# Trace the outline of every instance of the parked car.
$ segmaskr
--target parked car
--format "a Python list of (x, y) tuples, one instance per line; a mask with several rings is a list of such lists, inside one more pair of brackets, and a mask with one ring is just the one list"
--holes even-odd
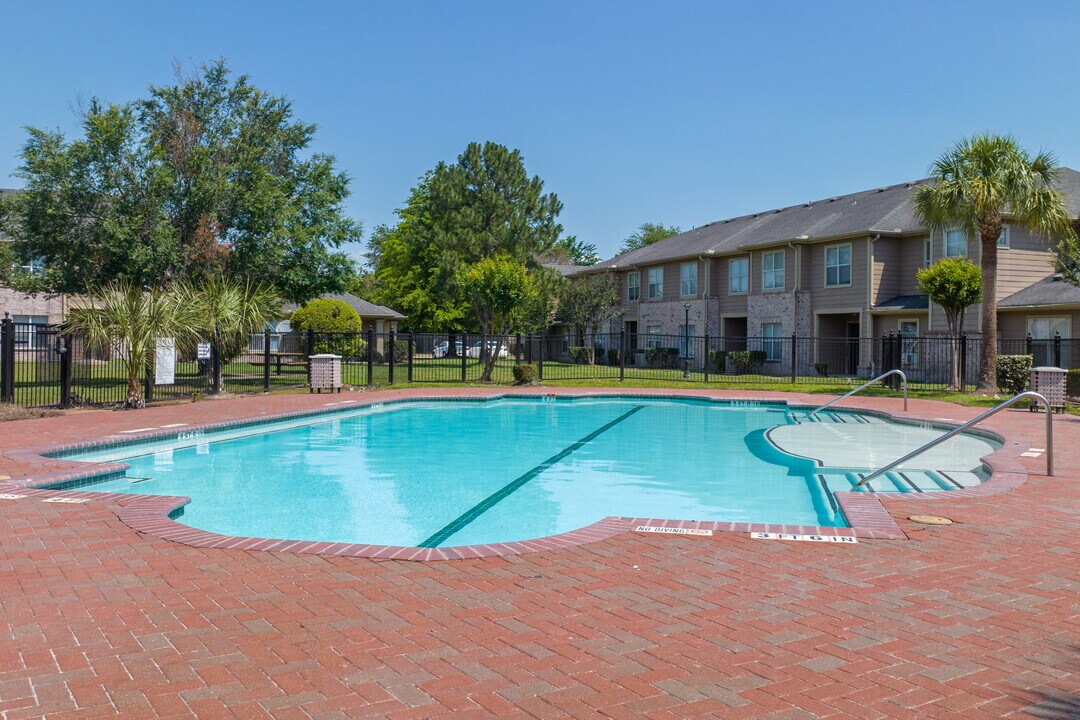
[[(433, 358), (443, 358), (449, 355), (449, 342), (444, 340), (434, 347), (432, 354)], [(460, 340), (455, 342), (456, 355), (460, 357), (463, 350), (463, 345)]]
[[(498, 348), (498, 357), (505, 358), (510, 356), (508, 344), (495, 341), (488, 341), (487, 345), (489, 353), (494, 353)], [(477, 342), (468, 349), (467, 354), (467, 358), (479, 358), (481, 350), (481, 343)]]

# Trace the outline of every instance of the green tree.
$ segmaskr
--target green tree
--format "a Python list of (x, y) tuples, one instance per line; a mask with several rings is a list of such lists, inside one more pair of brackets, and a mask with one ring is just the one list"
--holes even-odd
[(368, 345), (359, 337), (363, 330), (362, 319), (353, 307), (341, 300), (325, 298), (310, 301), (295, 310), (290, 319), (290, 325), (293, 330), (304, 332), (309, 330), (316, 333), (314, 345), (310, 350), (311, 354), (330, 353), (339, 355), (347, 359), (361, 358), (366, 352)]
[(946, 316), (950, 341), (952, 345), (950, 376), (950, 389), (961, 390), (961, 369), (959, 363), (959, 354), (956, 342), (963, 326), (964, 316), (967, 308), (982, 301), (982, 280), (979, 267), (966, 258), (944, 258), (930, 267), (917, 270), (916, 276), (919, 289), (928, 295), (931, 301), (941, 306)]
[(586, 266), (595, 264), (601, 260), (595, 244), (582, 241), (571, 235), (560, 239), (542, 258), (543, 262), (556, 264)]
[(465, 296), (470, 299), (484, 337), (491, 338), (492, 350), (482, 349), (481, 356), (485, 361), (481, 381), (489, 381), (503, 345), (508, 335), (522, 327), (528, 312), (532, 310), (537, 288), (526, 266), (507, 257), (485, 258), (465, 268), (461, 273), (460, 284)]
[(176, 280), (202, 280), (218, 271), (271, 283), (280, 296), (298, 302), (343, 288), (352, 271), (352, 260), (337, 247), (360, 238), (360, 226), (345, 216), (342, 204), (348, 194), (348, 176), (335, 169), (333, 157), (309, 151), (316, 127), (294, 120), (290, 102), (254, 87), (245, 75), (233, 77), (221, 61), (205, 65), (193, 77), (178, 76), (175, 85), (150, 88), (148, 97), (130, 104), (108, 104), (92, 100), (82, 114), (82, 137), (70, 142), (60, 133), (30, 128), (17, 177), (25, 181), (25, 191), (4, 198), (2, 215), (21, 259), (42, 258), (48, 270), (43, 277), (25, 281), (23, 289), (78, 293), (115, 279), (148, 287)]
[(152, 369), (157, 341), (166, 338), (174, 338), (179, 345), (197, 340), (200, 321), (198, 307), (182, 292), (173, 287), (158, 287), (147, 289), (135, 284), (118, 282), (91, 289), (86, 296), (75, 299), (65, 323), (65, 333), (83, 336), (92, 347), (115, 354), (123, 362), (128, 383), (125, 407), (138, 408), (144, 405), (141, 389), (142, 378)]
[(633, 251), (666, 239), (680, 233), (681, 229), (677, 226), (666, 227), (662, 224), (646, 222), (640, 225), (638, 229), (625, 238), (619, 250), (618, 255)]
[(617, 277), (610, 273), (598, 273), (568, 278), (564, 283), (559, 294), (557, 315), (573, 326), (578, 336), (583, 338), (589, 349), (589, 365), (594, 362), (593, 351), (596, 342), (590, 342), (588, 335), (596, 332), (603, 323), (621, 316), (626, 311), (620, 307), (620, 285)]
[(997, 348), (997, 242), (1005, 216), (1013, 223), (1049, 237), (1068, 237), (1073, 229), (1061, 193), (1053, 187), (1057, 166), (1056, 159), (1045, 151), (1032, 158), (1012, 137), (981, 134), (961, 140), (933, 164), (929, 183), (917, 191), (914, 200), (916, 214), (928, 227), (941, 231), (950, 228), (961, 228), (971, 237), (979, 235), (983, 301), (978, 392), (997, 392), (996, 364)]
[(270, 286), (247, 279), (230, 277), (219, 272), (209, 277), (200, 286), (184, 285), (180, 290), (183, 300), (195, 309), (198, 328), (207, 334), (219, 359), (217, 373), (212, 387), (219, 393), (224, 386), (223, 377), (224, 369), (231, 360), (241, 354), (248, 346), (254, 333), (263, 332), (269, 323), (280, 317), (280, 304), (275, 290)]
[(557, 243), (563, 229), (556, 220), (562, 206), (554, 194), (544, 193), (541, 178), (527, 175), (520, 152), (491, 142), (470, 144), (453, 164), (440, 163), (413, 188), (405, 207), (397, 211), (399, 222), (394, 228), (377, 228), (369, 244), (376, 279), (377, 301), (406, 313), (414, 329), (425, 331), (461, 331), (477, 327), (478, 320), (459, 280), (463, 269), (483, 259), (503, 256), (524, 266), (534, 275), (543, 273), (542, 259)]

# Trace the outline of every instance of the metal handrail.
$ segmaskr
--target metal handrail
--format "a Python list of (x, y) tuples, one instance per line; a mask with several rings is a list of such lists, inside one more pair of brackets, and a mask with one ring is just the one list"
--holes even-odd
[(912, 452), (874, 472), (860, 480), (854, 487), (856, 489), (902, 464), (936, 446), (1014, 404), (1024, 398), (1033, 398), (1041, 402), (1046, 412), (1045, 434), (1047, 470), (1047, 476), (1053, 476), (1053, 446), (1052, 423), (1052, 409), (1047, 399), (1042, 395), (1033, 391), (1025, 391), (985, 412), (948, 432), (944, 435), (929, 442)]
[(894, 369), (886, 372), (864, 383), (858, 387), (814, 409), (805, 416), (808, 419), (817, 413), (877, 382), (894, 374), (900, 375), (903, 384), (904, 410), (906, 412), (908, 408), (908, 384), (906, 375), (902, 370)]

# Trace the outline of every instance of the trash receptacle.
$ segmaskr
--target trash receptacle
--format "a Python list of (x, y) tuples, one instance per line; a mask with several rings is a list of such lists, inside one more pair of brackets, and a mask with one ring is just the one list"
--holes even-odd
[(320, 394), (323, 389), (340, 392), (341, 386), (341, 356), (332, 354), (311, 355), (309, 361), (310, 367), (309, 392), (318, 390)]
[[(1047, 366), (1031, 368), (1030, 373), (1029, 389), (1043, 395), (1047, 400), (1051, 408), (1057, 411), (1064, 412), (1066, 405), (1066, 370), (1061, 368)], [(1032, 401), (1029, 409), (1035, 412), (1039, 407), (1038, 402)]]

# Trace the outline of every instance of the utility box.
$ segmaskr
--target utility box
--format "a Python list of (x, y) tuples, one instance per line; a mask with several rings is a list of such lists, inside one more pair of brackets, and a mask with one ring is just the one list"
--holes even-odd
[(341, 377), (341, 356), (332, 354), (320, 354), (309, 357), (309, 392), (318, 390), (320, 394), (323, 389), (340, 392), (342, 386)]
[[(1066, 379), (1067, 371), (1061, 368), (1044, 366), (1032, 368), (1030, 372), (1029, 389), (1043, 395), (1047, 400), (1054, 411), (1064, 412), (1066, 406)], [(1039, 402), (1032, 400), (1029, 410), (1036, 411), (1039, 407)]]

